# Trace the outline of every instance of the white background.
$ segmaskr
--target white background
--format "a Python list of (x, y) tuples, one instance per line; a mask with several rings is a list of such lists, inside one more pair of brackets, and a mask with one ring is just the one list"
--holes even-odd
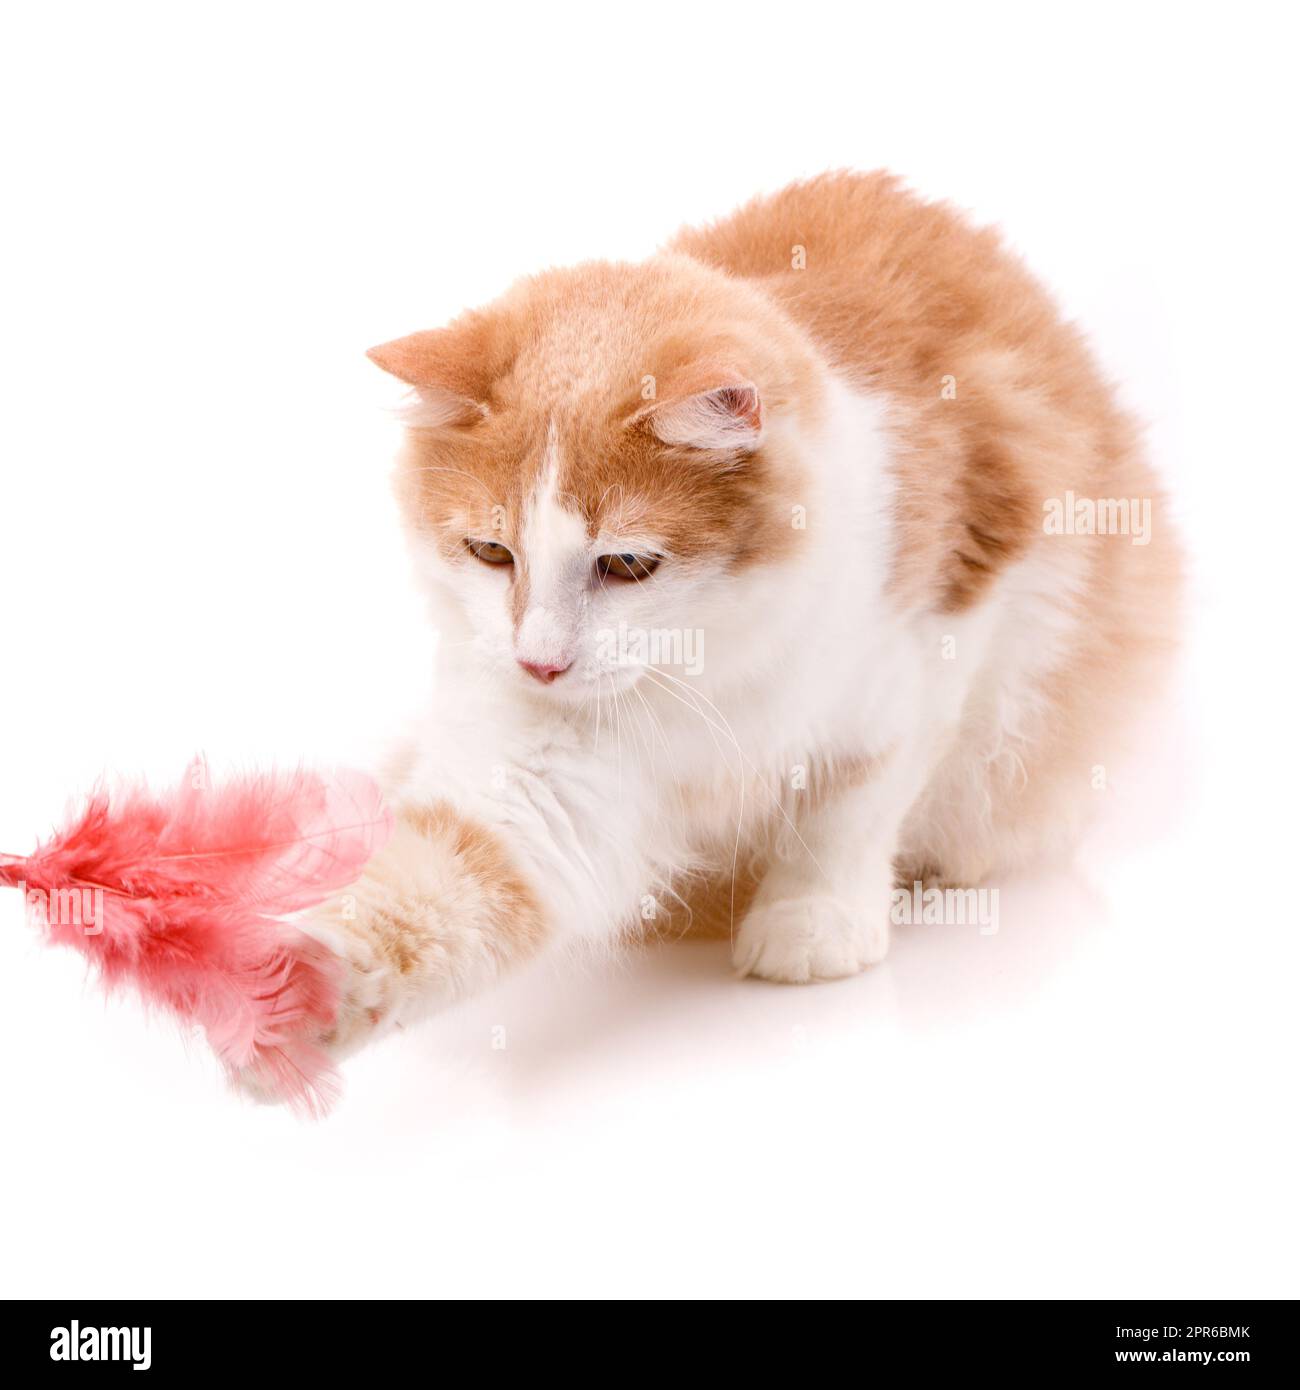
[(1102, 828), (1073, 869), (1006, 884), (996, 937), (943, 927), (904, 932), (889, 962), (858, 980), (800, 990), (732, 981), (723, 944), (661, 947), (605, 968), (550, 965), (351, 1065), (345, 1103), (319, 1126), (230, 1098), (205, 1052), (129, 1003), (101, 1004), (74, 957), (42, 948), (10, 893), (0, 900), (1, 1292), (20, 1295), (547, 1295), (1296, 1296), (1295, 524), (1297, 513), (1293, 43), (1282, 6), (712, 5), (677, 6), (10, 6), (0, 31), (2, 179), (0, 849), (22, 852), (104, 768), (170, 778), (200, 746), (220, 765), (367, 758), (421, 695), (431, 642), (410, 588), (387, 487), (391, 392), (361, 353), (371, 343), (438, 322), (546, 263), (647, 253), (678, 226), (825, 167), (885, 165), (1003, 227), (1093, 338), (1149, 430), (1195, 561), (1192, 633), (1179, 695), (1160, 710), (1147, 769), (1113, 779)]

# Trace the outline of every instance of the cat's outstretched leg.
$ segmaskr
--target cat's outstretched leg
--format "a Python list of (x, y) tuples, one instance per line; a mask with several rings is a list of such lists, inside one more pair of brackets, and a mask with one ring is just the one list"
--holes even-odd
[(550, 936), (549, 922), (536, 893), (516, 868), (506, 845), (496, 832), (457, 811), (447, 802), (399, 807), (391, 839), (360, 880), (301, 924), (345, 961), (341, 1006), (333, 1027), (320, 1041), (336, 1056), (345, 1055), (379, 1032), (417, 1019), (444, 1004), (485, 987), (510, 966), (539, 952)]

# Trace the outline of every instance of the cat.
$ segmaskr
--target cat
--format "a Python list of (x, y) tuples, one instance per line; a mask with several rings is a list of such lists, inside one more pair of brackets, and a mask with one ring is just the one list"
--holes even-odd
[[(729, 934), (739, 974), (786, 983), (851, 976), (886, 956), (894, 883), (977, 884), (1072, 843), (1116, 740), (1157, 683), (1177, 638), (1181, 557), (1136, 431), (1079, 335), (994, 233), (912, 193), (890, 174), (833, 173), (789, 186), (710, 226), (684, 231), (644, 264), (594, 262), (527, 277), (486, 307), (371, 350), (373, 361), (413, 389), (395, 482), (416, 572), (432, 603), (440, 641), (436, 701), (387, 781), (397, 828), (364, 877), (308, 926), (348, 962), (344, 1005), (326, 1042), (339, 1054), (477, 989), (546, 949), (706, 924)], [(1091, 500), (1107, 527), (1059, 525), (1067, 497)], [(1112, 503), (1124, 498), (1150, 518), (1143, 534), (1124, 534)]]

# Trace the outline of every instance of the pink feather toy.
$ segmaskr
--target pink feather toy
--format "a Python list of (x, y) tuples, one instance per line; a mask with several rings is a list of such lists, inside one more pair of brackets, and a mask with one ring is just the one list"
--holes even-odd
[(27, 857), (0, 856), (0, 884), (23, 888), (29, 910), (55, 943), (73, 946), (94, 963), (108, 990), (132, 986), (150, 1003), (201, 1027), (226, 1068), (309, 1113), (324, 1113), (338, 1091), (337, 1073), (317, 1041), (333, 1023), (339, 1002), (341, 961), (285, 918), (319, 904), (354, 880), (389, 836), (392, 820), (374, 783), (350, 772), (327, 778), (309, 771), (252, 775), (210, 789), (205, 764), (199, 760), (177, 790), (163, 796), (138, 785), (113, 793), (99, 787), (68, 825)]

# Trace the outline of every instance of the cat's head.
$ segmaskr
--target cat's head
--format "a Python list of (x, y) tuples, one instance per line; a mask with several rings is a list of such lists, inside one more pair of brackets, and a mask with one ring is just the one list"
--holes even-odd
[(501, 677), (545, 698), (578, 702), (632, 684), (650, 667), (680, 676), (704, 670), (710, 638), (746, 625), (761, 629), (761, 582), (800, 545), (799, 510), (807, 500), (801, 445), (823, 409), (820, 369), (802, 337), (761, 296), (692, 260), (666, 256), (642, 265), (593, 264), (529, 278), (487, 308), (371, 350), (371, 359), (415, 389), (398, 476), (399, 495), (421, 570), (432, 583), (455, 594), (468, 620), (469, 647)]

